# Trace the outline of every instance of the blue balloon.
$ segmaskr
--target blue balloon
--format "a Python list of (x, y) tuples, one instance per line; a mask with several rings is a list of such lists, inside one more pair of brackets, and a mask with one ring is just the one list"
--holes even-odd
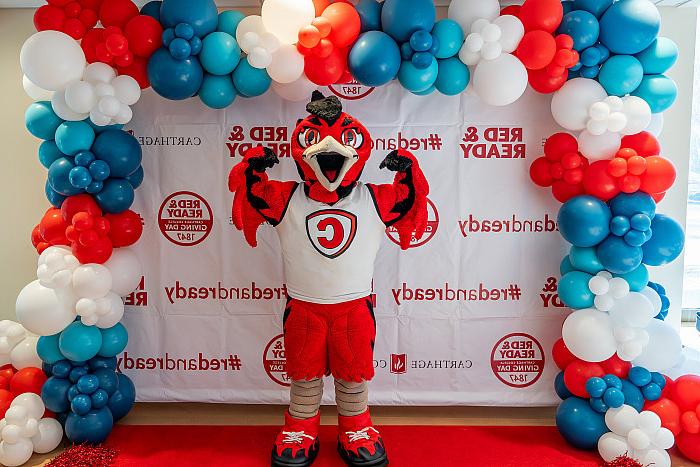
[(104, 132), (97, 136), (92, 150), (96, 157), (109, 165), (110, 177), (122, 178), (131, 175), (141, 166), (142, 156), (142, 149), (137, 139), (130, 134), (122, 130), (110, 130)]
[(573, 309), (582, 309), (592, 307), (595, 296), (588, 287), (588, 283), (593, 276), (590, 274), (580, 271), (573, 271), (564, 275), (558, 282), (558, 294), (561, 301), (567, 306)]
[(82, 416), (86, 415), (92, 408), (92, 402), (90, 396), (85, 394), (77, 394), (71, 401), (71, 411), (75, 414)]
[(568, 34), (574, 41), (574, 50), (581, 51), (596, 44), (600, 31), (599, 23), (596, 17), (590, 12), (583, 10), (574, 10), (564, 15), (561, 23), (557, 31), (560, 34)]
[[(71, 370), (69, 374), (69, 380), (74, 383), (77, 383), (80, 378), (84, 376), (88, 373), (88, 368), (84, 366), (78, 366), (77, 362), (73, 362), (74, 366)], [(59, 343), (60, 346), (60, 340)]]
[(414, 51), (411, 47), (409, 42), (404, 42), (406, 43), (401, 44), (400, 49), (401, 59), (404, 60), (411, 60), (414, 53)]
[(413, 33), (419, 30), (431, 31), (435, 23), (436, 13), (435, 5), (432, 0), (384, 0), (381, 13), (381, 20), (382, 30), (399, 42), (404, 42), (408, 41)]
[(115, 421), (117, 421), (126, 416), (133, 406), (136, 398), (135, 387), (132, 381), (128, 377), (121, 373), (118, 373), (119, 383), (117, 391), (111, 396), (108, 403), (108, 407), (114, 417)]
[(609, 201), (611, 212), (616, 216), (623, 216), (631, 218), (640, 213), (652, 218), (655, 216), (656, 210), (656, 203), (651, 196), (643, 192), (639, 191), (631, 194), (621, 193)]
[(587, 11), (591, 13), (595, 16), (599, 18), (612, 4), (614, 0), (573, 0), (573, 9), (578, 10), (583, 10)]
[(432, 94), (436, 89), (434, 85), (423, 91), (417, 92), (411, 92), (414, 94), (420, 96), (426, 96)]
[(95, 199), (102, 210), (108, 213), (119, 213), (127, 210), (133, 203), (135, 194), (133, 186), (125, 179), (121, 178), (110, 178), (104, 182), (104, 186), (100, 192), (95, 195)]
[(171, 56), (175, 59), (181, 61), (191, 56), (189, 55), (194, 55), (192, 48), (189, 41), (183, 38), (177, 37), (170, 41), (168, 46), (168, 50)]
[(609, 58), (603, 65), (600, 70), (598, 79), (600, 83), (605, 89), (608, 95), (620, 96), (624, 96), (631, 93), (637, 89), (641, 83), (644, 76), (644, 70), (639, 60), (632, 56), (628, 55), (616, 55)]
[(360, 0), (355, 7), (361, 21), (361, 32), (373, 31), (381, 29), (381, 18), (382, 4), (375, 0)]
[(202, 85), (199, 91), (199, 97), (202, 102), (209, 107), (215, 109), (222, 109), (227, 107), (232, 104), (236, 97), (236, 90), (230, 75), (221, 76), (206, 74), (203, 80)]
[(224, 32), (230, 35), (235, 38), (236, 36), (236, 31), (239, 24), (245, 17), (246, 15), (238, 11), (234, 10), (227, 10), (222, 12), (218, 16), (217, 31)]
[(48, 140), (41, 143), (38, 153), (40, 163), (46, 168), (48, 169), (54, 161), (58, 159), (67, 156), (62, 153), (56, 144), (54, 140)]
[(664, 75), (645, 75), (640, 85), (632, 94), (645, 100), (649, 105), (653, 113), (659, 113), (663, 112), (672, 106), (676, 99), (678, 91), (676, 84), (673, 80)]
[(203, 68), (209, 73), (213, 75), (226, 75), (232, 73), (240, 61), (241, 50), (236, 41), (235, 37), (225, 32), (221, 32), (217, 31), (210, 34), (205, 37), (202, 42), (202, 49), (199, 55), (199, 59)]
[(64, 359), (52, 365), (52, 374), (57, 377), (62, 379), (68, 378), (71, 371), (73, 367), (69, 361)]
[(65, 121), (57, 116), (53, 110), (51, 103), (47, 101), (41, 101), (30, 104), (25, 113), (25, 125), (28, 131), (35, 137), (46, 140), (54, 140), (57, 128)]
[(99, 328), (92, 326), (87, 326), (76, 320), (63, 330), (59, 338), (59, 348), (61, 352), (67, 359), (75, 361), (83, 361), (88, 360), (98, 354), (102, 341), (102, 335)]
[(126, 328), (121, 323), (117, 323), (115, 326), (105, 329), (101, 329), (102, 337), (102, 344), (99, 350), (98, 355), (102, 357), (113, 357), (121, 353), (125, 349), (128, 342), (128, 334)]
[(572, 246), (569, 255), (570, 263), (573, 269), (586, 272), (590, 274), (596, 274), (604, 269), (597, 256), (596, 249), (592, 247), (582, 247)]
[(555, 391), (559, 397), (564, 400), (574, 395), (569, 391), (564, 382), (564, 371), (559, 372), (555, 378), (554, 385)]
[[(47, 182), (49, 188), (54, 192), (64, 197), (76, 195), (82, 193), (82, 189), (77, 187), (70, 183), (70, 172), (75, 166), (70, 158), (63, 157), (53, 162), (49, 168)], [(55, 204), (47, 191), (47, 196), (52, 203)]]
[(580, 57), (580, 62), (582, 66), (588, 67), (592, 67), (600, 64), (602, 56), (598, 48), (594, 47), (588, 47), (581, 52)]
[(662, 388), (658, 384), (654, 383), (650, 383), (641, 388), (643, 397), (647, 400), (653, 401), (658, 400), (661, 396), (662, 392)]
[(201, 86), (204, 74), (203, 70), (199, 61), (196, 57), (191, 56), (183, 60), (178, 60), (173, 57), (167, 49), (161, 48), (154, 53), (149, 60), (147, 70), (149, 80), (154, 90), (160, 95), (171, 100), (181, 100), (186, 99), (195, 95)]
[(411, 92), (418, 93), (428, 90), (436, 81), (438, 73), (438, 64), (436, 59), (432, 57), (431, 65), (424, 69), (416, 68), (414, 64), (410, 61), (403, 61), (399, 69), (398, 79), (402, 86)]
[(650, 371), (643, 367), (636, 366), (631, 368), (628, 374), (627, 379), (636, 386), (641, 387), (646, 385), (652, 382), (652, 376)]
[(60, 208), (63, 202), (67, 196), (61, 194), (55, 191), (50, 184), (47, 179), (45, 186), (45, 194), (51, 205), (57, 208)]
[(363, 85), (376, 87), (386, 84), (395, 78), (401, 66), (401, 55), (397, 43), (386, 33), (379, 31), (369, 31), (360, 35), (350, 51), (348, 59), (349, 70), (354, 78)]
[(674, 41), (665, 37), (658, 37), (645, 49), (635, 56), (640, 62), (644, 69), (644, 73), (649, 75), (656, 74), (662, 74), (669, 70), (675, 63), (678, 57), (678, 47)]
[(660, 266), (671, 262), (677, 258), (681, 253), (684, 247), (685, 237), (682, 227), (672, 218), (661, 214), (657, 214), (652, 221), (651, 227), (652, 235), (651, 239), (642, 246), (643, 256), (643, 261), (646, 265), (655, 266)]
[(574, 197), (563, 204), (558, 215), (558, 223), (561, 234), (566, 240), (576, 246), (585, 247), (595, 246), (608, 236), (611, 217), (610, 209), (605, 203), (594, 197), (585, 195)]
[(188, 23), (194, 30), (195, 35), (202, 37), (216, 30), (218, 23), (218, 12), (214, 0), (200, 0), (196, 1), (188, 0), (164, 0), (161, 7), (160, 14), (160, 21), (164, 28), (173, 28), (182, 23)]
[(92, 182), (92, 178), (88, 169), (84, 167), (80, 166), (75, 166), (69, 173), (69, 180), (71, 184), (77, 188), (84, 189), (88, 187)]
[(411, 58), (411, 62), (416, 69), (423, 70), (429, 67), (432, 63), (434, 59), (435, 59), (433, 55), (428, 52), (415, 52)]
[(648, 0), (619, 0), (608, 8), (601, 18), (600, 23), (600, 41), (612, 52), (616, 54), (636, 54), (648, 47), (656, 37), (660, 28), (660, 15), (656, 6)]
[(67, 395), (72, 383), (66, 379), (55, 376), (51, 376), (43, 385), (41, 391), (41, 397), (47, 409), (57, 413), (68, 411), (70, 407)]
[(571, 263), (570, 256), (568, 255), (564, 257), (560, 263), (560, 275), (564, 275), (569, 272), (576, 270)]
[(586, 392), (592, 397), (597, 398), (603, 397), (604, 394), (608, 387), (604, 379), (597, 377), (592, 377), (588, 379), (585, 385)]
[(140, 9), (140, 14), (150, 16), (160, 22), (160, 12), (162, 1), (158, 0), (154, 0), (147, 3)]
[(107, 369), (116, 370), (117, 366), (117, 357), (107, 358), (97, 356), (90, 360), (88, 363), (91, 370), (95, 371), (99, 369)]
[(105, 440), (113, 428), (114, 420), (111, 412), (106, 406), (101, 409), (88, 411), (83, 417), (72, 412), (68, 414), (65, 424), (65, 432), (68, 439), (72, 442), (78, 444), (88, 443), (91, 444), (99, 444)]
[(119, 379), (116, 372), (112, 369), (106, 368), (100, 368), (95, 370), (93, 374), (98, 378), (99, 382), (99, 388), (103, 390), (110, 396), (116, 392), (119, 386)]
[(614, 408), (618, 408), (622, 406), (625, 402), (625, 397), (621, 390), (616, 388), (609, 388), (604, 392), (603, 400), (608, 407)]
[(642, 261), (642, 249), (637, 246), (631, 246), (621, 237), (611, 235), (602, 242), (597, 248), (597, 254), (599, 259), (605, 268), (612, 273), (617, 274), (627, 274), (639, 267)]
[(584, 78), (593, 79), (597, 78), (600, 70), (598, 66), (583, 66), (580, 70), (579, 72), (580, 76)]
[(245, 97), (254, 97), (262, 95), (270, 88), (272, 80), (265, 69), (256, 68), (250, 65), (247, 58), (242, 59), (232, 74), (233, 83), (235, 88), (238, 93)]
[(605, 374), (602, 379), (606, 382), (607, 387), (612, 388), (622, 389), (622, 380), (617, 376), (613, 374)]
[(606, 425), (604, 416), (592, 409), (588, 401), (578, 397), (570, 397), (562, 402), (557, 409), (556, 414), (556, 425), (562, 435), (568, 443), (579, 449), (594, 449), (600, 437), (609, 430)]
[(58, 343), (59, 341), (60, 333), (49, 336), (42, 336), (38, 339), (37, 346), (37, 353), (43, 362), (51, 364), (55, 364), (57, 362), (65, 359), (65, 358), (60, 351)]
[(142, 183), (144, 179), (144, 170), (141, 165), (135, 172), (125, 178), (131, 185), (135, 189), (139, 187)]
[(83, 394), (91, 394), (99, 389), (99, 378), (92, 374), (88, 374), (83, 376), (77, 381), (76, 385), (79, 391)]
[(641, 412), (643, 408), (645, 401), (640, 389), (638, 387), (626, 380), (622, 380), (622, 386), (621, 390), (624, 396), (625, 400), (625, 404), (634, 407), (637, 411)]
[(456, 21), (449, 19), (443, 19), (436, 22), (434, 27), (432, 33), (439, 41), (439, 46), (437, 51), (434, 55), (439, 59), (449, 58), (457, 55), (464, 41), (464, 33), (459, 25)]
[(620, 277), (626, 280), (630, 287), (630, 291), (639, 292), (645, 288), (648, 282), (649, 278), (649, 274), (647, 269), (644, 264), (639, 264), (641, 265), (632, 271), (625, 274), (612, 274), (616, 277)]
[(100, 409), (104, 407), (108, 404), (109, 398), (109, 394), (103, 389), (98, 389), (90, 395), (91, 400), (91, 404), (94, 409)]
[(67, 155), (73, 156), (79, 152), (89, 150), (95, 140), (95, 133), (91, 126), (84, 122), (80, 121), (68, 121), (60, 124), (55, 133), (55, 137), (56, 143), (60, 151)]
[(470, 79), (470, 74), (469, 69), (462, 61), (455, 57), (444, 59), (438, 60), (438, 74), (435, 83), (436, 89), (441, 93), (447, 95), (456, 95), (462, 93), (466, 88)]

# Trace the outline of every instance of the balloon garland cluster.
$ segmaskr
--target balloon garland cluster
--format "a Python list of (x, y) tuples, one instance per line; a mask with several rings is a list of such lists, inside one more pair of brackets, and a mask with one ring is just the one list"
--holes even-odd
[[(235, 11), (218, 12), (214, 1), (166, 0), (149, 2), (140, 10), (129, 0), (49, 0), (35, 15), (36, 34), (27, 40), (20, 54), (25, 91), (37, 101), (25, 113), (28, 131), (42, 140), (38, 159), (48, 170), (46, 193), (50, 206), (31, 236), (39, 255), (37, 278), (17, 297), (18, 324), (0, 324), (0, 357), (5, 358), (8, 385), (7, 407), (13, 399), (11, 372), (41, 373), (31, 388), (56, 415), (71, 441), (98, 443), (107, 436), (113, 423), (127, 413), (136, 397), (132, 382), (115, 371), (115, 357), (126, 346), (127, 332), (119, 322), (125, 309), (121, 298), (134, 290), (141, 278), (141, 265), (129, 247), (141, 237), (141, 219), (129, 208), (143, 177), (140, 144), (121, 127), (130, 121), (141, 90), (150, 86), (163, 98), (177, 100), (197, 97), (210, 108), (226, 108), (238, 98), (253, 98), (271, 90), (289, 101), (305, 100), (316, 87), (353, 82), (374, 87), (396, 81), (414, 95), (471, 93), (489, 105), (506, 106), (518, 100), (529, 86), (539, 93), (553, 94), (551, 110), (555, 120), (568, 132), (551, 136), (529, 172), (536, 185), (549, 188), (562, 205), (558, 220), (561, 233), (573, 246), (561, 265), (560, 299), (573, 310), (554, 349), (554, 358), (561, 371), (554, 388), (564, 401), (556, 414), (560, 431), (575, 447), (598, 448), (606, 461), (625, 454), (645, 464), (668, 465), (667, 450), (675, 438), (684, 454), (697, 460), (700, 431), (697, 380), (686, 376), (674, 382), (661, 374), (680, 360), (680, 340), (664, 319), (670, 306), (662, 286), (649, 282), (648, 266), (666, 265), (681, 253), (684, 235), (677, 223), (655, 209), (675, 180), (675, 170), (653, 135), (663, 122), (660, 113), (675, 101), (676, 85), (664, 74), (676, 61), (678, 49), (668, 38), (658, 37), (660, 15), (650, 0), (532, 0), (501, 10), (498, 0), (451, 0), (447, 19), (437, 20), (433, 0), (264, 0), (260, 15), (247, 16)], [(13, 466), (10, 453), (26, 453), (28, 449), (3, 449), (2, 443), (18, 440), (11, 435), (0, 443), (0, 462)], [(26, 423), (14, 414), (7, 423)]]

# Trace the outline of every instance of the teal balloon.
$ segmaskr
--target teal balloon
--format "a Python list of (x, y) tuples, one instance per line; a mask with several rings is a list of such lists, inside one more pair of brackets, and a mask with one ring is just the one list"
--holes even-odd
[(79, 444), (98, 444), (104, 441), (112, 430), (114, 422), (114, 419), (111, 412), (106, 406), (101, 409), (89, 411), (87, 414), (81, 416), (71, 412), (67, 416), (65, 424), (65, 432), (66, 436), (72, 443)]
[[(70, 172), (75, 166), (70, 158), (62, 157), (53, 162), (49, 168), (48, 172), (47, 183), (50, 188), (56, 193), (63, 196), (71, 196), (79, 194), (84, 191), (70, 183)], [(54, 201), (50, 198), (51, 203), (55, 205)], [(49, 196), (48, 191), (46, 196)]]
[(650, 0), (619, 0), (611, 5), (602, 16), (600, 20), (600, 41), (615, 54), (637, 54), (649, 46), (657, 36), (660, 28), (661, 18), (657, 8)]
[(435, 57), (439, 59), (443, 59), (452, 57), (458, 54), (461, 47), (464, 41), (464, 33), (459, 25), (456, 21), (449, 19), (443, 19), (436, 22), (432, 32), (433, 36), (437, 37), (439, 44)]
[(436, 87), (434, 85), (429, 88), (423, 91), (419, 92), (414, 92), (413, 94), (420, 96), (426, 96), (431, 94), (436, 91)]
[(98, 353), (102, 344), (102, 334), (99, 328), (92, 326), (86, 326), (79, 321), (75, 321), (62, 331), (59, 338), (59, 348), (61, 352), (67, 359), (75, 361), (85, 361), (95, 357)]
[(65, 121), (57, 116), (53, 110), (50, 102), (46, 101), (32, 102), (25, 112), (25, 125), (28, 131), (35, 137), (46, 140), (53, 140), (55, 137), (55, 133), (58, 127)]
[(348, 58), (348, 67), (353, 77), (359, 82), (367, 86), (382, 86), (395, 78), (401, 65), (401, 53), (397, 44), (389, 35), (381, 31), (370, 31), (361, 34), (351, 49)]
[(621, 237), (611, 235), (598, 245), (597, 250), (597, 255), (601, 262), (608, 271), (615, 274), (626, 274), (638, 268), (642, 261), (642, 249), (637, 246), (631, 246)]
[(89, 124), (81, 121), (67, 121), (59, 125), (55, 133), (55, 137), (56, 143), (60, 151), (67, 155), (73, 156), (81, 151), (90, 150), (95, 139), (95, 132)]
[(621, 390), (624, 396), (625, 400), (625, 404), (634, 407), (637, 411), (642, 412), (645, 401), (644, 397), (640, 389), (636, 386), (630, 382), (626, 380), (622, 380), (622, 386)]
[(45, 194), (48, 200), (53, 207), (60, 208), (63, 202), (66, 198), (66, 195), (63, 195), (54, 190), (50, 183), (51, 182), (47, 179), (45, 186)]
[(595, 296), (588, 287), (588, 283), (593, 276), (587, 273), (579, 271), (573, 271), (562, 276), (558, 283), (558, 295), (562, 302), (567, 306), (573, 309), (580, 309), (589, 308), (593, 306)]
[(652, 221), (651, 226), (652, 235), (651, 239), (642, 246), (643, 256), (643, 261), (646, 265), (655, 266), (659, 266), (667, 264), (673, 261), (680, 255), (683, 250), (685, 241), (685, 236), (682, 228), (679, 223), (669, 216), (657, 214)]
[(72, 385), (72, 384), (69, 380), (62, 377), (52, 376), (43, 384), (41, 391), (41, 396), (46, 408), (56, 413), (69, 411), (70, 405), (68, 398), (68, 392)]
[(641, 83), (644, 76), (644, 70), (639, 60), (631, 55), (616, 55), (609, 58), (603, 65), (600, 70), (598, 78), (599, 81), (609, 95), (618, 96), (624, 96), (633, 92), (638, 88)]
[(105, 329), (101, 329), (102, 337), (102, 343), (98, 353), (99, 356), (104, 357), (113, 357), (118, 355), (125, 349), (128, 342), (128, 333), (125, 327), (121, 323), (117, 323), (115, 326)]
[(202, 67), (197, 57), (191, 56), (183, 60), (174, 59), (167, 48), (160, 48), (154, 53), (149, 60), (147, 68), (148, 78), (154, 90), (160, 95), (170, 100), (181, 100), (189, 98), (195, 95), (199, 89), (202, 83), (204, 72)]
[(596, 274), (605, 269), (598, 259), (595, 247), (582, 247), (572, 246), (570, 250), (569, 256), (572, 267), (576, 270), (583, 271), (590, 274)]
[(132, 381), (125, 375), (121, 373), (117, 374), (119, 381), (118, 388), (114, 394), (113, 393), (109, 399), (108, 406), (116, 421), (126, 416), (133, 406), (135, 401), (136, 396), (135, 387)]
[(126, 177), (137, 171), (141, 165), (142, 157), (142, 149), (137, 139), (132, 135), (122, 130), (109, 130), (98, 135), (93, 146), (93, 152), (97, 158), (107, 163), (110, 169), (110, 176), (114, 178)]
[(438, 65), (437, 61), (433, 56), (431, 63), (427, 68), (423, 69), (416, 68), (411, 61), (403, 61), (399, 69), (398, 75), (398, 79), (403, 87), (412, 92), (417, 93), (428, 90), (432, 86), (434, 85), (438, 74)]
[(595, 246), (608, 236), (611, 217), (610, 209), (605, 203), (594, 197), (586, 195), (575, 197), (565, 202), (559, 210), (557, 222), (562, 236), (570, 243), (576, 246), (585, 247)]
[(196, 36), (202, 37), (216, 30), (218, 23), (218, 12), (214, 0), (165, 0), (162, 4), (160, 14), (160, 21), (164, 28), (173, 28), (182, 23), (187, 23), (192, 27)]
[(221, 12), (218, 17), (217, 31), (225, 32), (235, 38), (237, 28), (240, 22), (244, 19), (246, 15), (238, 11), (234, 10), (226, 10), (228, 11)]
[(598, 441), (603, 434), (609, 431), (604, 419), (604, 415), (597, 412), (591, 408), (588, 400), (577, 397), (569, 397), (560, 404), (556, 411), (555, 419), (558, 430), (566, 440), (570, 444), (579, 449), (594, 449), (597, 445)]
[(614, 0), (575, 0), (572, 2), (566, 2), (568, 3), (572, 3), (572, 9), (577, 10), (583, 10), (587, 11), (591, 13), (595, 16), (599, 18), (612, 4)]
[(397, 42), (402, 43), (408, 41), (413, 33), (419, 30), (431, 31), (435, 23), (436, 15), (436, 9), (432, 0), (385, 0), (382, 5), (381, 18), (382, 30), (394, 38)]
[(640, 85), (632, 94), (645, 100), (650, 106), (652, 113), (659, 113), (663, 112), (672, 106), (676, 99), (678, 91), (676, 84), (673, 80), (662, 74), (658, 75), (645, 75)]
[(679, 51), (676, 43), (671, 39), (664, 37), (658, 37), (653, 41), (651, 45), (636, 55), (636, 57), (643, 66), (645, 74), (662, 74), (669, 70), (674, 65), (677, 60)]
[(652, 197), (646, 193), (639, 191), (629, 194), (625, 193), (621, 193), (608, 202), (614, 216), (624, 216), (630, 219), (637, 214), (643, 214), (651, 218), (655, 217), (657, 204)]
[(630, 291), (635, 292), (639, 292), (644, 289), (647, 285), (649, 281), (649, 275), (648, 270), (644, 264), (642, 264), (632, 271), (625, 274), (613, 274), (614, 277), (621, 277), (627, 281), (630, 287)]
[(376, 0), (361, 0), (354, 6), (360, 18), (361, 22), (361, 32), (364, 32), (381, 29), (381, 17), (382, 3), (380, 3)]
[(40, 163), (46, 168), (48, 169), (53, 162), (65, 156), (60, 150), (56, 144), (54, 140), (48, 140), (43, 142), (39, 147), (38, 155)]
[(235, 36), (225, 32), (216, 31), (210, 34), (205, 37), (202, 42), (202, 49), (199, 55), (199, 59), (203, 68), (209, 73), (215, 75), (226, 75), (232, 73), (240, 61), (241, 50), (236, 41)]
[(59, 348), (59, 341), (60, 333), (49, 336), (42, 336), (38, 339), (37, 346), (37, 353), (38, 355), (44, 363), (52, 364), (65, 359)]
[(227, 107), (235, 101), (236, 93), (234, 85), (229, 75), (221, 76), (206, 74), (204, 78), (202, 85), (199, 91), (199, 97), (202, 102), (209, 107), (215, 109), (222, 109)]
[(98, 204), (103, 211), (116, 214), (127, 210), (133, 203), (135, 194), (133, 186), (125, 178), (109, 178), (104, 183), (102, 190), (94, 196)]
[(438, 91), (445, 95), (456, 95), (462, 93), (466, 88), (470, 79), (470, 74), (469, 69), (462, 61), (455, 57), (438, 60), (438, 74), (435, 82), (435, 86)]
[(598, 41), (600, 30), (598, 21), (594, 15), (584, 10), (574, 10), (564, 15), (556, 33), (569, 35), (573, 41), (575, 50), (580, 51), (592, 46)]
[(245, 97), (254, 97), (259, 96), (267, 92), (271, 85), (272, 80), (265, 69), (255, 68), (250, 65), (247, 58), (242, 59), (232, 74), (233, 83), (236, 90), (239, 94)]
[(568, 255), (564, 257), (560, 263), (560, 267), (559, 269), (562, 276), (568, 273), (569, 272), (576, 270), (573, 266), (570, 260), (570, 256)]

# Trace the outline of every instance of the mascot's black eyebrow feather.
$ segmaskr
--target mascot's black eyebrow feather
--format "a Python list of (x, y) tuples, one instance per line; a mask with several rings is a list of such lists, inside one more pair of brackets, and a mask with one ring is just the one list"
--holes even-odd
[(324, 97), (322, 93), (318, 91), (314, 91), (312, 95), (312, 100), (307, 104), (306, 108), (307, 112), (324, 120), (330, 125), (332, 126), (342, 114), (342, 105), (339, 99), (335, 96)]

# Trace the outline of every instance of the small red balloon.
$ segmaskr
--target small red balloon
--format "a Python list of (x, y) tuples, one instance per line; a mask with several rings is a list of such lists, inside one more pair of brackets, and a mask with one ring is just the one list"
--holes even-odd
[(544, 157), (540, 157), (533, 162), (530, 168), (530, 176), (532, 181), (537, 185), (543, 187), (550, 187), (554, 181), (550, 169), (550, 162)]
[(608, 173), (608, 164), (610, 161), (604, 160), (592, 162), (584, 173), (583, 184), (585, 192), (604, 201), (608, 201), (620, 193), (620, 189), (617, 184), (617, 179), (612, 176)]
[(548, 138), (547, 139), (544, 146), (545, 157), (552, 161), (560, 161), (564, 155), (568, 153), (578, 153), (578, 143), (575, 137), (568, 133), (561, 132), (553, 135)]
[(122, 74), (129, 75), (137, 81), (142, 90), (150, 87), (150, 83), (147, 71), (148, 59), (135, 56), (132, 64), (126, 67), (117, 65), (117, 69), (120, 75)]
[(337, 82), (341, 77), (347, 67), (346, 59), (341, 50), (335, 48), (329, 56), (325, 58), (321, 58), (314, 55), (305, 56), (305, 74), (309, 80), (320, 86), (328, 86)]
[(621, 359), (615, 354), (607, 360), (600, 362), (601, 367), (602, 367), (606, 374), (612, 374), (622, 379), (627, 378), (629, 372), (632, 366), (630, 362)]
[(6, 411), (9, 409), (11, 403), (15, 396), (8, 390), (4, 389), (0, 389), (0, 417), (4, 419)]
[(700, 376), (696, 375), (685, 375), (676, 379), (675, 381), (672, 398), (674, 402), (678, 405), (681, 412), (695, 411), (700, 401)]
[(567, 347), (563, 339), (564, 338), (559, 338), (553, 346), (552, 351), (552, 356), (555, 363), (559, 369), (564, 370), (568, 367), (568, 365), (579, 359), (573, 355)]
[(65, 232), (69, 224), (63, 219), (61, 209), (55, 208), (49, 208), (39, 223), (39, 231), (42, 239), (46, 242), (52, 245), (68, 245), (68, 240), (66, 239)]
[(54, 5), (44, 5), (36, 10), (33, 18), (35, 27), (38, 31), (51, 30), (62, 31), (66, 16), (64, 10)]
[(586, 398), (590, 397), (585, 388), (586, 382), (593, 377), (601, 377), (606, 374), (600, 364), (578, 360), (569, 364), (564, 371), (564, 383), (571, 393), (579, 397)]
[(558, 75), (553, 76), (548, 72), (547, 68), (536, 70), (528, 70), (528, 80), (531, 87), (537, 92), (543, 94), (550, 94), (560, 89), (566, 82), (568, 77), (566, 72)]
[(103, 2), (99, 12), (99, 19), (104, 27), (115, 26), (120, 28), (124, 28), (130, 19), (131, 19), (139, 14), (139, 8), (130, 0), (109, 0)]
[(667, 159), (661, 156), (651, 156), (646, 158), (646, 170), (644, 174), (640, 176), (640, 182), (639, 189), (647, 193), (662, 193), (667, 191), (673, 184), (676, 178), (676, 173), (674, 165)]
[(516, 50), (515, 54), (528, 70), (536, 70), (544, 68), (551, 63), (557, 51), (555, 39), (551, 34), (541, 30), (533, 30), (525, 34)]
[(109, 223), (110, 227), (108, 235), (114, 247), (124, 247), (132, 245), (137, 242), (141, 235), (143, 230), (142, 220), (138, 214), (131, 210), (128, 210), (118, 214), (108, 214), (104, 217)]
[(324, 10), (329, 6), (330, 2), (330, 0), (313, 0), (313, 2), (315, 10), (315, 16), (317, 17), (321, 16)]
[(644, 131), (636, 134), (622, 137), (621, 146), (623, 148), (631, 148), (639, 155), (643, 157), (647, 157), (661, 154), (661, 147), (656, 137), (648, 132)]
[(108, 237), (99, 237), (100, 236), (91, 240), (87, 246), (79, 242), (72, 243), (72, 254), (78, 259), (81, 264), (93, 263), (102, 264), (110, 258), (114, 247)]
[(342, 2), (336, 2), (328, 6), (323, 12), (322, 17), (328, 19), (331, 25), (331, 30), (328, 39), (337, 47), (345, 47), (349, 46), (356, 40), (359, 35), (361, 27), (361, 22), (360, 17), (355, 8), (351, 4)]
[(163, 30), (159, 22), (150, 16), (144, 15), (138, 15), (130, 20), (125, 27), (124, 33), (129, 43), (129, 47), (135, 56), (143, 58), (149, 58), (156, 50), (162, 46), (162, 34)]
[(48, 378), (41, 368), (28, 367), (18, 371), (10, 380), (10, 391), (16, 396), (28, 392), (36, 394), (41, 394), (41, 388)]
[(680, 421), (681, 413), (677, 404), (668, 398), (663, 397), (655, 401), (647, 401), (644, 406), (643, 410), (653, 412), (657, 414), (661, 420), (662, 426), (668, 429), (676, 436), (681, 432), (681, 426)]
[(308, 25), (301, 28), (299, 32), (298, 38), (299, 42), (303, 47), (310, 48), (316, 47), (321, 39), (321, 35), (319, 29), (312, 25)]
[(552, 34), (559, 26), (563, 17), (563, 7), (560, 0), (526, 0), (519, 10), (519, 17), (523, 24), (526, 31), (542, 30)]

